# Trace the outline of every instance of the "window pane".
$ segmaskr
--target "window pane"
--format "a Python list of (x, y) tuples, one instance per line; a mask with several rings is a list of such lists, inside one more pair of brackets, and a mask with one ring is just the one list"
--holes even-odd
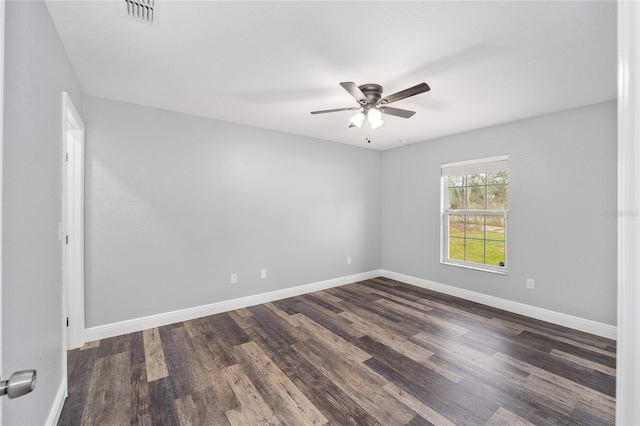
[(450, 209), (466, 209), (466, 188), (462, 187), (456, 187), (454, 188), (449, 188), (449, 198), (448, 200)]
[(505, 241), (505, 235), (506, 219), (501, 215), (491, 216), (493, 215), (487, 215), (486, 230), (486, 239), (491, 240)]
[(482, 186), (486, 185), (486, 173), (481, 173), (477, 174), (469, 175), (466, 176), (467, 180), (467, 186)]
[(466, 215), (466, 238), (474, 238), (483, 239), (485, 238), (484, 215)]
[[(444, 186), (446, 199), (445, 208), (451, 213), (455, 210), (460, 210), (460, 214), (447, 214), (443, 215), (448, 222), (446, 229), (448, 233), (444, 237), (443, 245), (448, 242), (448, 252), (443, 255), (450, 260), (480, 265), (485, 265), (493, 270), (506, 267), (506, 218), (503, 214), (491, 211), (508, 211), (508, 170), (489, 171), (485, 172), (479, 167), (469, 167), (466, 171), (462, 168), (459, 175), (445, 177)], [(470, 209), (479, 213), (470, 214)]]
[(448, 187), (459, 187), (464, 186), (464, 176), (448, 176)]
[(506, 268), (505, 253), (505, 242), (493, 241), (486, 241), (486, 263), (491, 266), (500, 267), (500, 262), (505, 262), (505, 266)]
[(449, 235), (451, 236), (464, 237), (465, 227), (465, 219), (464, 215), (449, 215)]
[(486, 186), (474, 186), (468, 188), (468, 209), (485, 209), (485, 196)]
[(508, 184), (508, 171), (506, 170), (499, 170), (501, 171), (491, 172), (489, 173), (487, 179), (487, 184), (491, 185), (498, 184)]
[(464, 238), (449, 237), (449, 259), (454, 260), (459, 260), (464, 261)]
[(472, 240), (466, 239), (466, 261), (471, 262), (483, 264), (485, 263), (484, 256), (484, 240)]
[(506, 185), (489, 185), (487, 188), (487, 208), (490, 210), (508, 210), (508, 198), (507, 194), (508, 188)]

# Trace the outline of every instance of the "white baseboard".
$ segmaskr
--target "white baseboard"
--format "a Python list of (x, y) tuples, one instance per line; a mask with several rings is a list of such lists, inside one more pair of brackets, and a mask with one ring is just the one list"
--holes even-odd
[(374, 270), (367, 272), (323, 281), (216, 303), (190, 308), (94, 327), (85, 330), (84, 336), (86, 342), (108, 338), (220, 313), (305, 294), (321, 290), (382, 276), (417, 286), (522, 315), (544, 321), (615, 340), (617, 336), (617, 327), (582, 318), (508, 300), (472, 291), (386, 270)]
[(381, 275), (385, 277), (413, 285), (489, 306), (555, 324), (596, 335), (614, 340), (617, 338), (617, 327), (610, 325), (549, 310), (504, 299), (436, 282), (386, 270), (381, 270)]
[(139, 331), (216, 314), (305, 294), (381, 276), (381, 270), (375, 270), (367, 272), (328, 280), (240, 298), (164, 313), (85, 329), (84, 337), (87, 342), (108, 338)]
[(45, 424), (47, 426), (53, 426), (57, 425), (66, 397), (66, 386), (67, 388), (66, 378), (63, 378), (60, 385)]

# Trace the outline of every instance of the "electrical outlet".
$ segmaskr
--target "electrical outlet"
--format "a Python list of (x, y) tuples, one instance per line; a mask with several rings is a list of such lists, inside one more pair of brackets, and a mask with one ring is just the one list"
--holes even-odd
[(265, 269), (261, 269), (260, 274), (261, 279), (266, 279), (267, 277), (267, 270)]
[(352, 259), (351, 257), (347, 257), (347, 264), (350, 264), (348, 265), (352, 264)]
[(236, 284), (238, 281), (237, 273), (236, 275), (235, 273), (230, 275), (230, 283), (232, 284)]
[(527, 279), (526, 281), (526, 285), (527, 289), (533, 290), (534, 288), (534, 279)]

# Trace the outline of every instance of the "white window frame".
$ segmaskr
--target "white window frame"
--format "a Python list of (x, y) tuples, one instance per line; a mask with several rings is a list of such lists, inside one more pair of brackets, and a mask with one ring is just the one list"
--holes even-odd
[[(472, 174), (508, 169), (508, 155), (501, 155), (492, 157), (441, 164), (441, 239), (441, 257), (440, 261), (442, 264), (504, 275), (508, 275), (508, 248), (507, 238), (508, 232), (508, 210), (482, 210), (460, 209), (449, 209), (449, 194), (447, 182), (448, 176), (454, 176), (466, 174)], [(462, 214), (493, 215), (503, 215), (505, 222), (505, 266), (503, 267), (464, 261), (449, 258), (449, 215), (461, 215)]]

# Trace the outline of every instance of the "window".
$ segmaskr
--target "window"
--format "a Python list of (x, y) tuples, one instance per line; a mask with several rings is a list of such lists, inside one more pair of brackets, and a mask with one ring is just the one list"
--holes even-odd
[(442, 263), (507, 274), (507, 227), (508, 205), (508, 156), (501, 156), (482, 159), (442, 164), (441, 169), (443, 188), (443, 199), (442, 224), (443, 228), (442, 249)]

